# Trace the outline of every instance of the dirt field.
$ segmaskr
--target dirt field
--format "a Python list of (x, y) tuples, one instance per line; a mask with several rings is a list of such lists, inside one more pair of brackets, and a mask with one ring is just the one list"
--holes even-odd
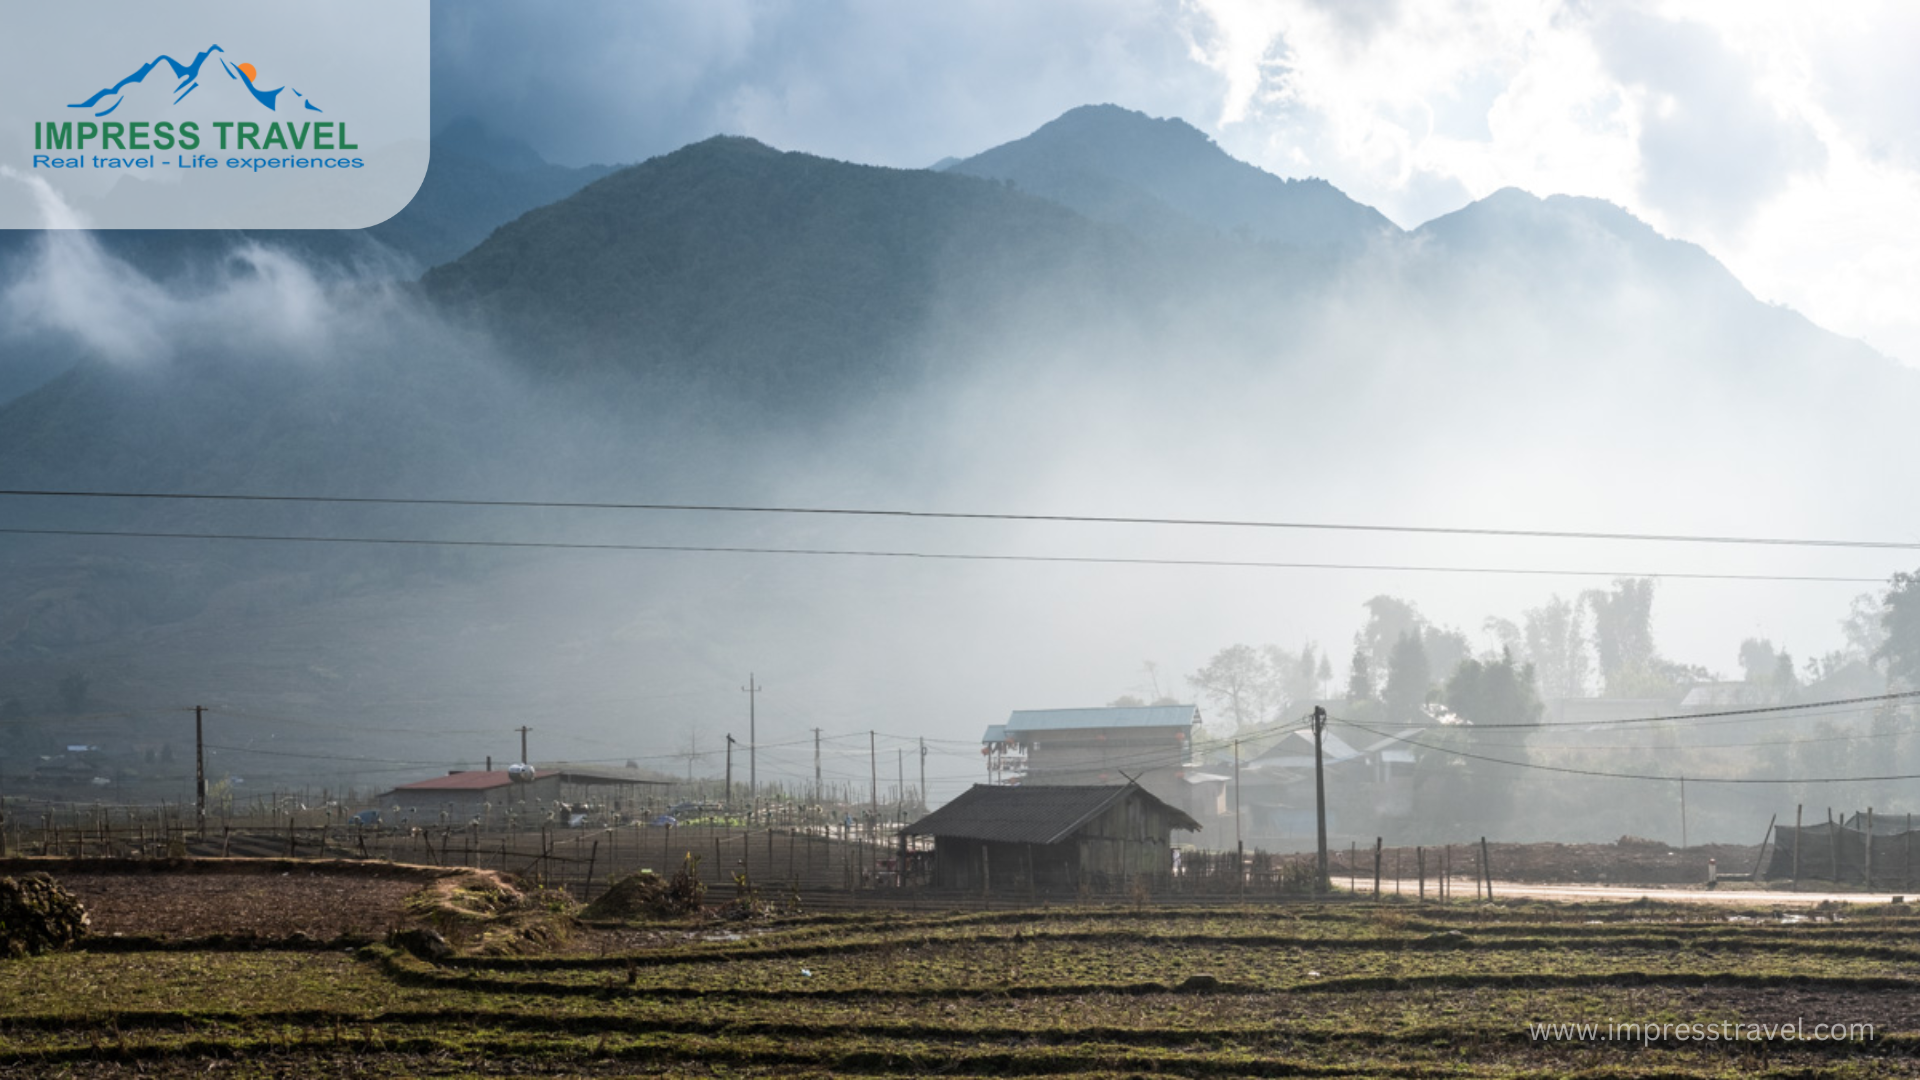
[(0, 1077), (609, 1075), (1226, 1077), (1721, 1076), (1920, 1077), (1920, 918), (1903, 905), (1826, 906), (1795, 922), (1772, 912), (1651, 903), (1399, 902), (1190, 908), (1100, 906), (979, 913), (833, 913), (754, 924), (651, 924), (606, 935), (597, 950), (423, 958), (379, 944), (362, 949), (89, 948), (0, 964)]

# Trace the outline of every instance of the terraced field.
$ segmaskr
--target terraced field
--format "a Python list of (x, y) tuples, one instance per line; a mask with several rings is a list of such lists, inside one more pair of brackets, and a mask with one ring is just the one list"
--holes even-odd
[[(1273, 1076), (1875, 1076), (1920, 1074), (1920, 921), (1903, 905), (1833, 909), (1807, 916), (1639, 903), (1605, 905), (1457, 904), (1255, 906), (1244, 910), (1076, 909), (940, 915), (836, 914), (758, 925), (599, 927), (544, 955), (423, 959), (381, 943), (249, 942), (98, 938), (81, 951), (0, 963), (0, 1076), (353, 1075)], [(1532, 1029), (1539, 1024), (1598, 1024), (1594, 1037), (1547, 1041)], [(1799, 1026), (1800, 1036), (1729, 1038), (1732, 1023)], [(1814, 1039), (1815, 1024), (1872, 1025), (1841, 1039)], [(1625, 1036), (1625, 1023), (1660, 1027), (1661, 1037)]]

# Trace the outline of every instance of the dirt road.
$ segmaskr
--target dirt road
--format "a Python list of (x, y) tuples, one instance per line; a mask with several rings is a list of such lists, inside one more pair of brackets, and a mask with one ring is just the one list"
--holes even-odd
[(1496, 882), (1493, 888), (1495, 898), (1523, 898), (1571, 901), (1630, 901), (1645, 897), (1659, 901), (1743, 905), (1813, 905), (1828, 901), (1863, 905), (1886, 904), (1903, 894), (1910, 901), (1920, 898), (1920, 894), (1801, 891), (1775, 891), (1744, 889), (1717, 889), (1647, 886), (1565, 885)]

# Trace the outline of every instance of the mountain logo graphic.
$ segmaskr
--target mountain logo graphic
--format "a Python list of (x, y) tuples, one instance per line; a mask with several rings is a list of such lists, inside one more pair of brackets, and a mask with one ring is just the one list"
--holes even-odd
[[(243, 90), (256, 102), (270, 112), (286, 110), (323, 112), (296, 89), (284, 85), (270, 90), (260, 88), (258, 70), (252, 63), (230, 63), (220, 45), (214, 44), (196, 55), (191, 63), (185, 64), (165, 54), (155, 57), (112, 85), (99, 90), (83, 101), (71, 104), (69, 108), (90, 110), (95, 118), (110, 116), (134, 93), (143, 90), (150, 94), (165, 87), (165, 75), (161, 75), (150, 90), (147, 79), (163, 69), (170, 70), (175, 83), (166, 92), (176, 106), (202, 87), (203, 70), (211, 86), (226, 85)], [(207, 69), (209, 59), (217, 64), (216, 68)]]

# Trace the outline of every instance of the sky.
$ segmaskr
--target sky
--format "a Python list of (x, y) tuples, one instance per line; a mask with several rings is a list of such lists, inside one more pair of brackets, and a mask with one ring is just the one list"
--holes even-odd
[(1506, 187), (1603, 198), (1624, 207), (1666, 234), (1705, 246), (1758, 295), (1913, 365), (1920, 359), (1920, 143), (1920, 6), (1877, 0), (1838, 4), (1540, 0), (1101, 0), (900, 4), (869, 0), (707, 0), (701, 3), (583, 0), (560, 9), (527, 0), (460, 0), (434, 6), (435, 123), (471, 114), (565, 164), (638, 161), (718, 133), (750, 135), (777, 147), (872, 164), (914, 168), (1016, 139), (1077, 104), (1108, 102), (1193, 123), (1234, 155), (1283, 176), (1323, 178), (1410, 228)]

